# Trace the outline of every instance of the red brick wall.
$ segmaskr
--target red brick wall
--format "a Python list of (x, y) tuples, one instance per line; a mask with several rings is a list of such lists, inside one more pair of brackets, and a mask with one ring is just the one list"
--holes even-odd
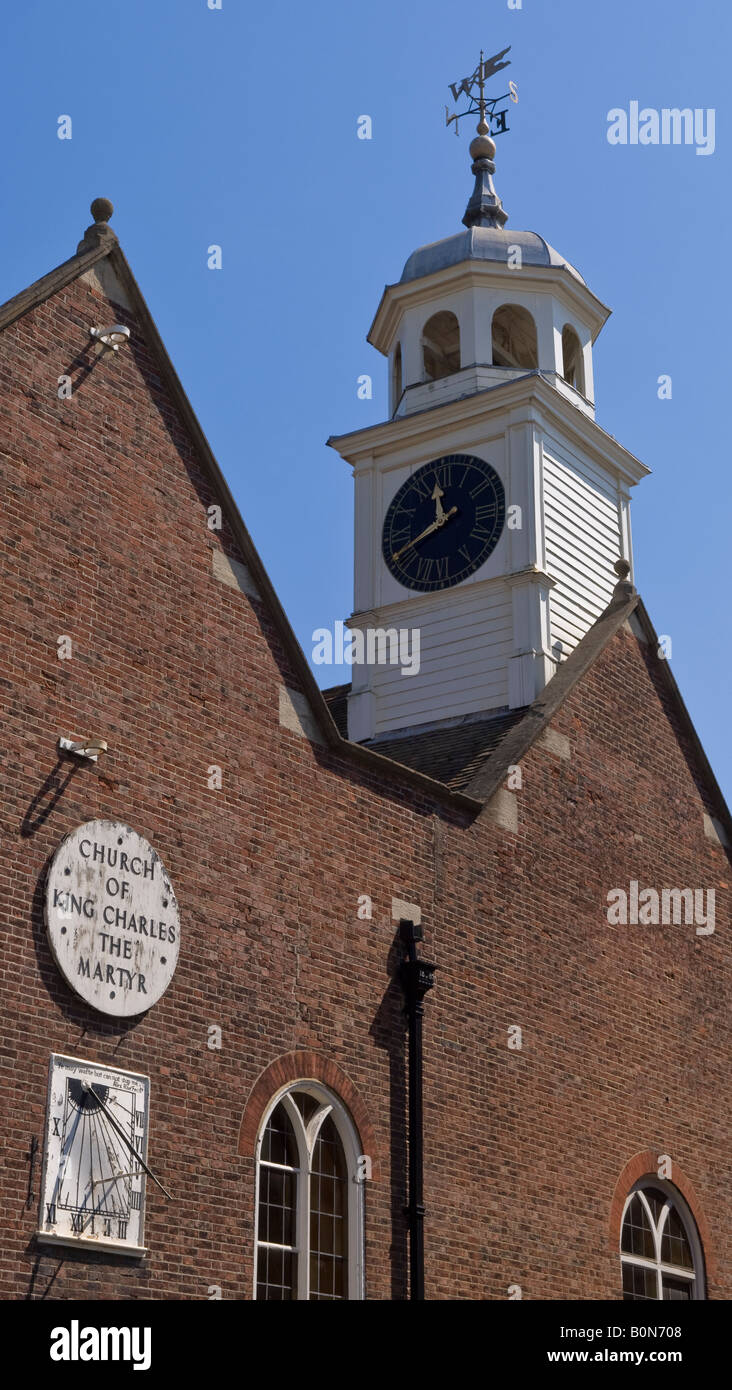
[[(213, 578), (210, 550), (221, 543), (237, 559), (232, 537), (207, 530), (206, 507), (215, 500), (128, 309), (113, 308), (90, 284), (78, 282), (21, 319), (0, 337), (2, 711), (6, 750), (1, 778), (0, 975), (4, 1239), (0, 1256), (0, 1296), (205, 1298), (212, 1283), (229, 1299), (251, 1297), (254, 1176), (247, 1126), (261, 1073), (289, 1053), (313, 1053), (330, 1066), (376, 1163), (366, 1202), (366, 1280), (370, 1298), (403, 1297), (406, 1291), (404, 1022), (395, 970), (392, 894), (422, 904), (426, 955), (439, 963), (436, 988), (426, 999), (425, 1115), (427, 1296), (502, 1299), (516, 1282), (526, 1298), (617, 1298), (620, 1267), (608, 1234), (615, 1185), (629, 1160), (645, 1148), (675, 1157), (692, 1185), (716, 1250), (714, 1297), (732, 1296), (730, 1209), (725, 1167), (731, 1128), (723, 1098), (730, 1069), (727, 857), (704, 837), (699, 794), (635, 636), (621, 631), (554, 720), (571, 745), (569, 760), (536, 746), (524, 761), (518, 834), (439, 806), (279, 727), (278, 687), (298, 684), (262, 606)], [(153, 843), (170, 873), (181, 910), (183, 946), (173, 984), (147, 1016), (120, 1024), (87, 1008), (61, 980), (47, 948), (42, 909), (44, 872), (63, 835), (95, 816), (126, 821)], [(32, 1209), (26, 1209), (29, 1138), (43, 1135), (48, 1056), (51, 1049), (148, 1073), (152, 1081), (150, 1162), (176, 1197), (173, 1205), (148, 1186), (145, 1263), (36, 1246), (38, 1173)], [(717, 887), (717, 932), (696, 938), (693, 927), (608, 927), (606, 893), (633, 877), (648, 885)], [(131, 324), (132, 342), (115, 358), (83, 358), (90, 324), (110, 316)], [(56, 739), (71, 732), (107, 737), (109, 749), (96, 767), (56, 762)], [(57, 377), (68, 370), (76, 383), (71, 401), (57, 400)], [(63, 633), (73, 638), (74, 658), (58, 660), (56, 642)], [(373, 897), (373, 921), (357, 919), (357, 898)], [(523, 1027), (523, 1050), (507, 1049), (507, 1027)], [(221, 1052), (206, 1047), (210, 1023), (224, 1030)], [(223, 767), (222, 790), (206, 787), (210, 764)]]

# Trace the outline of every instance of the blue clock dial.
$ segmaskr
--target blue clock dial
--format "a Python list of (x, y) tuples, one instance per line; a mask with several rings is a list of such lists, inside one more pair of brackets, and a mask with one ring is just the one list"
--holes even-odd
[(497, 472), (485, 461), (470, 455), (452, 454), (423, 465), (399, 488), (387, 511), (382, 532), (382, 553), (387, 567), (401, 585), (424, 593), (439, 590), (461, 583), (484, 564), (500, 539), (505, 520), (505, 491)]

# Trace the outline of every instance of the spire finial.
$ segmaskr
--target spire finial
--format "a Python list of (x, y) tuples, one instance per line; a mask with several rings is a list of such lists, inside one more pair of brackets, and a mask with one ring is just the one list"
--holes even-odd
[[(475, 185), (462, 220), (466, 227), (478, 226), (502, 228), (507, 220), (508, 215), (503, 208), (501, 200), (495, 191), (492, 177), (495, 172), (494, 158), (496, 151), (495, 143), (487, 132), (488, 128), (485, 122), (481, 121), (478, 126), (478, 133), (471, 143), (469, 148), (472, 161), (471, 170), (475, 177)], [(481, 130), (482, 125), (486, 133)]]
[(495, 143), (491, 136), (491, 124), (495, 135), (508, 130), (506, 122), (508, 108), (496, 109), (499, 103), (509, 99), (518, 101), (514, 82), (509, 83), (509, 92), (495, 98), (486, 98), (485, 83), (497, 72), (510, 65), (510, 60), (502, 61), (510, 46), (486, 60), (481, 49), (479, 63), (472, 76), (450, 86), (455, 102), (464, 94), (469, 102), (465, 111), (451, 114), (446, 106), (446, 125), (454, 121), (457, 136), (459, 119), (470, 114), (478, 114), (477, 134), (471, 143), (470, 148), (475, 185), (462, 220), (467, 227), (478, 226), (502, 228), (508, 217), (494, 188), (492, 177), (495, 172)]

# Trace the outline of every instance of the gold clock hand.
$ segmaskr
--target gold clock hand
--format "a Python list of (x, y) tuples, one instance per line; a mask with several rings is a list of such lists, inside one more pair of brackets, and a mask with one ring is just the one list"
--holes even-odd
[(392, 554), (392, 560), (396, 560), (407, 550), (443, 526), (453, 515), (457, 513), (458, 507), (454, 506), (447, 512), (442, 511), (442, 515), (423, 531), (403, 546), (399, 551)]
[[(93, 1092), (95, 1099), (136, 1160), (169, 1200), (173, 1200), (171, 1195), (157, 1178), (142, 1158), (126, 1135), (124, 1131), (97, 1092)], [(92, 1087), (89, 1083), (81, 1081), (82, 1088), (86, 1091), (91, 1091)]]
[(438, 522), (446, 516), (442, 505), (441, 498), (445, 495), (436, 480), (434, 490), (433, 488), (432, 498), (435, 502), (436, 506), (436, 521)]

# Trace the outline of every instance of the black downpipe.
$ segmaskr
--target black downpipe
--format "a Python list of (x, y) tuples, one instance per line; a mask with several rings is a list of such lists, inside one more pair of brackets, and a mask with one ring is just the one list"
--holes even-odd
[(408, 1022), (408, 1049), (409, 1098), (408, 1111), (409, 1187), (406, 1211), (409, 1227), (410, 1263), (409, 1300), (425, 1300), (424, 1245), (423, 1156), (423, 1001), (425, 993), (433, 987), (436, 966), (417, 957), (416, 944), (424, 939), (422, 929), (410, 921), (401, 920), (399, 929), (400, 939), (408, 952), (400, 967), (400, 980), (405, 997)]

